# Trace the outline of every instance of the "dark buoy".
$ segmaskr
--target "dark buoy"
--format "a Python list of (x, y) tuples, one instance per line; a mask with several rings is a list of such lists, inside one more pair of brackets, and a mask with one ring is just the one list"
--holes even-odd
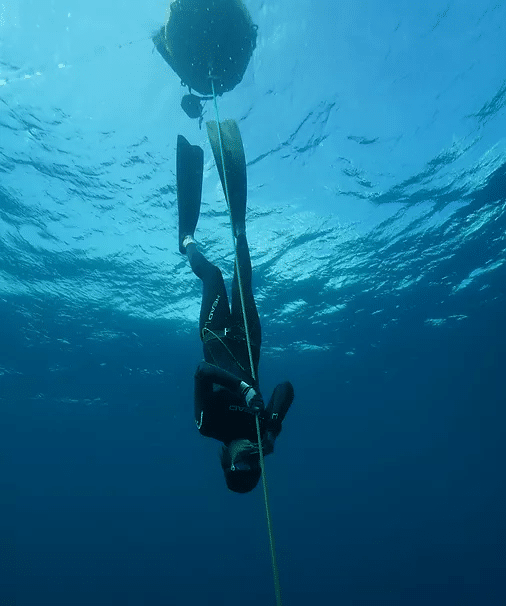
[(152, 38), (157, 49), (164, 59), (179, 76), (183, 84), (203, 95), (212, 95), (210, 72), (214, 83), (216, 94), (220, 95), (233, 89), (242, 79), (256, 44), (257, 30), (248, 11), (241, 0), (176, 0), (170, 4), (170, 13), (168, 21)]

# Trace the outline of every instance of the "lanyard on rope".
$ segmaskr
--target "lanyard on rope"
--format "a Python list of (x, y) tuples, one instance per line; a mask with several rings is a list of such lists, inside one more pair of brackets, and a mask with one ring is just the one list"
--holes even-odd
[[(257, 437), (259, 450), (261, 471), (267, 522), (270, 546), (275, 591), (276, 601), (276, 606), (282, 606), (281, 592), (275, 547), (270, 508), (262, 442), (260, 430), (259, 416), (255, 414)], [(240, 268), (234, 231), (232, 221), (230, 221), (235, 258), (235, 263), (244, 325), (249, 359), (251, 376), (256, 383), (257, 379), (253, 362), (251, 344), (248, 324), (244, 300), (243, 287), (241, 277)], [(216, 116), (218, 136), (222, 167), (225, 196), (230, 217), (231, 213), (227, 177), (225, 167), (225, 162), (221, 131), (221, 127), (213, 77), (211, 81), (214, 105)]]

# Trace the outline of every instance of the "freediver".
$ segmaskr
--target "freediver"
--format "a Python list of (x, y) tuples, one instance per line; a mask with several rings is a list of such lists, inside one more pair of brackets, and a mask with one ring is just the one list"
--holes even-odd
[[(217, 123), (208, 123), (209, 134), (224, 191), (226, 179), (236, 254), (232, 287), (232, 304), (230, 309), (223, 277), (220, 269), (209, 261), (197, 248), (194, 237), (200, 211), (203, 175), (203, 151), (201, 147), (192, 145), (180, 134), (177, 141), (177, 189), (179, 224), (179, 251), (188, 257), (192, 271), (202, 281), (203, 289), (199, 327), (200, 337), (203, 343), (204, 360), (199, 365), (195, 373), (194, 413), (196, 425), (202, 435), (223, 442), (220, 458), (228, 489), (238, 493), (250, 492), (257, 484), (261, 474), (255, 415), (259, 418), (260, 433), (264, 454), (272, 454), (274, 443), (282, 428), (282, 422), (294, 398), (293, 386), (289, 381), (277, 385), (266, 408), (259, 388), (258, 371), (261, 342), (261, 326), (252, 290), (252, 267), (246, 235), (246, 204), (247, 194), (246, 165), (240, 132), (234, 120), (221, 122), (221, 134), (225, 167), (224, 171), (218, 150)], [(244, 308), (252, 355), (250, 362), (240, 294), (239, 279), (242, 284)]]

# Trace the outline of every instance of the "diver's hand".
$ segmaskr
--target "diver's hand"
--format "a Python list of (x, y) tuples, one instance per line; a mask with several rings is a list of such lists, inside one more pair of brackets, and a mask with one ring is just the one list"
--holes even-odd
[(245, 400), (246, 404), (250, 410), (256, 413), (264, 409), (264, 403), (261, 395), (252, 387), (243, 381), (242, 380), (240, 385), (241, 393)]
[(274, 445), (276, 437), (274, 433), (270, 431), (267, 431), (262, 441), (263, 451), (264, 456), (271, 454), (274, 452)]

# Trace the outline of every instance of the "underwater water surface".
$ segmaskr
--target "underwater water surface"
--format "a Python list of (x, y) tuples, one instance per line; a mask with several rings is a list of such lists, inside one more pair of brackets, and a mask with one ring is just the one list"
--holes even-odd
[[(257, 46), (242, 83), (219, 99), (220, 117), (239, 121), (248, 164), (248, 237), (254, 269), (254, 287), (263, 328), (260, 381), (265, 395), (281, 380), (292, 380), (296, 396), (273, 455), (266, 461), (284, 604), (493, 606), (505, 602), (506, 546), (504, 459), (506, 328), (506, 7), (504, 2), (332, 2), (325, 0), (251, 0), (245, 3), (259, 28)], [(193, 423), (193, 373), (202, 356), (197, 327), (201, 286), (178, 251), (175, 150), (178, 133), (204, 148), (203, 206), (195, 239), (231, 282), (233, 258), (227, 211), (206, 132), (180, 110), (181, 82), (153, 48), (152, 34), (164, 21), (167, 2), (47, 3), (9, 0), (0, 5), (0, 512), (0, 604), (28, 605), (275, 604), (261, 485), (248, 496), (226, 490), (218, 460), (218, 444), (199, 435)], [(213, 105), (207, 102), (204, 120), (214, 119)]]

